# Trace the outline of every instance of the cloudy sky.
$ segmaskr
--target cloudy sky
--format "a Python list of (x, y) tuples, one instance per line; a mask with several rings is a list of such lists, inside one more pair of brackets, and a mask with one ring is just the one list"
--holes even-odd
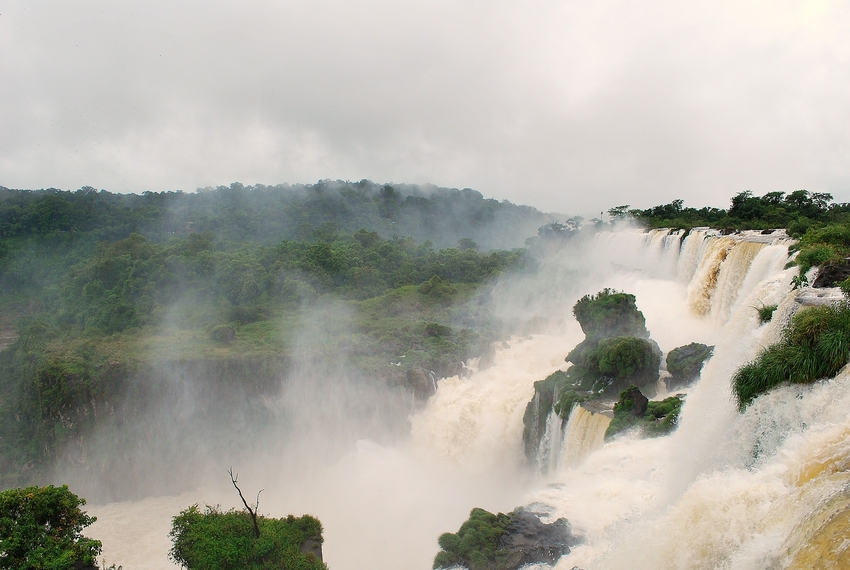
[(806, 190), (832, 192), (838, 201), (850, 201), (850, 8), (846, 1), (704, 1), (402, 0), (78, 1), (0, 0), (0, 186), (21, 188), (94, 186), (116, 192), (184, 190), (239, 181), (246, 183), (314, 182), (322, 178), (422, 183), (475, 188), (487, 196), (568, 213), (590, 213), (619, 204), (647, 207), (682, 197), (687, 205), (726, 206), (734, 193)]

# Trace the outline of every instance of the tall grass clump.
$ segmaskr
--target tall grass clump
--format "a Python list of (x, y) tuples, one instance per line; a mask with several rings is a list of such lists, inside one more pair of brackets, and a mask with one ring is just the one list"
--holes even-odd
[(827, 305), (807, 308), (796, 315), (785, 329), (782, 340), (761, 352), (756, 359), (740, 368), (733, 377), (733, 387), (740, 409), (744, 409), (759, 395), (783, 383), (810, 383), (816, 380), (834, 377), (842, 367), (850, 361), (850, 305), (847, 301), (834, 305)]

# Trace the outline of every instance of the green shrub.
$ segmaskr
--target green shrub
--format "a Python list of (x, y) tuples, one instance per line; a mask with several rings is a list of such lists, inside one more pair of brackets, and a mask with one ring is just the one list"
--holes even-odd
[(60, 487), (49, 486), (43, 487), (33, 487), (10, 489), (0, 493), (0, 569), (19, 570), (69, 570), (96, 565), (96, 557), (101, 553), (101, 542), (82, 536), (81, 530), (96, 521), (95, 517), (91, 517), (78, 508), (86, 503), (85, 499), (79, 498), (64, 485)]
[(303, 547), (322, 543), (322, 528), (320, 522), (309, 515), (276, 519), (258, 516), (257, 521), (260, 531), (260, 538), (254, 536), (253, 524), (249, 513), (232, 510), (224, 512), (217, 507), (207, 506), (202, 513), (196, 504), (182, 511), (173, 518), (170, 535), (173, 544), (168, 557), (188, 570), (276, 570), (283, 568), (290, 570), (327, 570), (326, 566), (314, 552), (301, 552)]
[(770, 305), (762, 306), (756, 309), (759, 317), (760, 323), (764, 324), (771, 321), (773, 314), (778, 307), (778, 304), (772, 304)]
[(798, 250), (799, 254), (794, 261), (800, 268), (800, 275), (804, 275), (812, 266), (839, 265), (843, 264), (850, 253), (850, 224), (833, 223), (825, 226), (817, 227), (813, 226), (808, 228), (798, 243), (792, 246), (792, 250)]
[(505, 568), (504, 555), (500, 555), (499, 548), (500, 539), (506, 534), (506, 530), (510, 522), (510, 516), (502, 513), (493, 514), (483, 509), (474, 508), (471, 512), (468, 520), (463, 523), (457, 533), (444, 533), (437, 540), (441, 550), (434, 559), (433, 569), (448, 568), (454, 566), (464, 566), (470, 570), (500, 570)]
[(642, 338), (630, 337), (617, 337), (600, 340), (596, 350), (590, 356), (588, 360), (601, 374), (613, 376), (619, 380), (642, 385), (657, 379), (660, 362), (660, 357), (653, 349), (653, 345), (648, 341)]
[(846, 302), (835, 305), (826, 305), (806, 308), (798, 313), (784, 330), (782, 340), (762, 351), (755, 360), (741, 367), (733, 377), (734, 392), (740, 408), (744, 409), (754, 398), (782, 383), (810, 383), (819, 379), (832, 378), (850, 359), (850, 307)]
[(235, 330), (231, 325), (221, 324), (212, 328), (210, 332), (210, 339), (216, 342), (224, 344), (229, 344), (235, 339)]
[(562, 419), (567, 420), (571, 411), (575, 405), (586, 401), (587, 397), (577, 394), (577, 392), (573, 390), (569, 390), (559, 396), (557, 403), (554, 404), (553, 409)]

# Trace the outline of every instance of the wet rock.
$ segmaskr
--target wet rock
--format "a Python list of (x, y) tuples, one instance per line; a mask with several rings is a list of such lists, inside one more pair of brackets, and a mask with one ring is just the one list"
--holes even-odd
[(423, 400), (427, 399), (435, 393), (436, 381), (434, 374), (420, 367), (416, 367), (409, 369), (406, 375), (407, 385), (413, 391), (414, 395), (417, 399)]
[(493, 514), (479, 508), (472, 509), (468, 520), (462, 524), (457, 533), (445, 533), (438, 538), (441, 550), (434, 559), (434, 568), (444, 569), (462, 567), (471, 570), (516, 570), (528, 564), (542, 564), (553, 565), (575, 545), (581, 541), (572, 534), (567, 519), (559, 519), (551, 523), (543, 523), (535, 512), (520, 507), (508, 514)]
[(825, 265), (820, 267), (817, 276), (812, 284), (813, 288), (821, 288), (834, 287), (838, 286), (840, 282), (850, 278), (850, 261), (845, 260), (843, 263), (837, 264)]
[(570, 552), (570, 548), (580, 542), (571, 532), (569, 524), (566, 519), (561, 518), (551, 524), (543, 523), (537, 514), (521, 509), (517, 509), (510, 514), (510, 522), (506, 529), (506, 533), (500, 540), (499, 549), (506, 555), (504, 566), (505, 570), (515, 570), (527, 564), (543, 563), (554, 565), (560, 557)]

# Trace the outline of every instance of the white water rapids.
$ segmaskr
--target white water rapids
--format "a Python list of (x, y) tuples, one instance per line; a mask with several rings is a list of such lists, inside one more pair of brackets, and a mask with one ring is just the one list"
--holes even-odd
[[(444, 378), (428, 404), (410, 418), (410, 437), (390, 445), (353, 437), (342, 455), (313, 461), (297, 446), (288, 457), (259, 457), (255, 464), (238, 469), (252, 488), (264, 488), (259, 510), (272, 516), (311, 513), (323, 521), (325, 560), (332, 569), (430, 569), (440, 532), (456, 531), (473, 507), (505, 512), (529, 503), (554, 517), (565, 517), (584, 541), (558, 563), (557, 568), (610, 569), (635, 568), (807, 568), (820, 554), (817, 530), (846, 520), (850, 474), (850, 384), (844, 376), (809, 387), (783, 387), (760, 399), (741, 415), (731, 397), (730, 378), (737, 368), (778, 337), (780, 328), (797, 306), (790, 285), (792, 270), (785, 270), (787, 243), (779, 237), (753, 236), (747, 241), (692, 231), (683, 241), (680, 233), (625, 231), (602, 234), (567, 249), (542, 264), (537, 276), (503, 280), (492, 294), (498, 315), (508, 319), (543, 317), (548, 323), (546, 332), (512, 339), (497, 347), (493, 365), (466, 378)], [(545, 476), (535, 474), (523, 464), (522, 417), (536, 381), (565, 366), (564, 356), (584, 337), (570, 311), (576, 299), (607, 286), (635, 294), (651, 335), (664, 352), (693, 341), (717, 345), (698, 382), (689, 389), (676, 432), (663, 438), (641, 440), (629, 435), (604, 444), (591, 414), (573, 417), (556, 435), (559, 458)], [(233, 490), (224, 485), (183, 494), (89, 508), (99, 519), (87, 534), (104, 541), (104, 559), (131, 569), (175, 568), (166, 558), (170, 518), (194, 502), (237, 506)], [(755, 307), (780, 304), (771, 324), (760, 326)], [(312, 427), (311, 441), (321, 441), (321, 428)]]

